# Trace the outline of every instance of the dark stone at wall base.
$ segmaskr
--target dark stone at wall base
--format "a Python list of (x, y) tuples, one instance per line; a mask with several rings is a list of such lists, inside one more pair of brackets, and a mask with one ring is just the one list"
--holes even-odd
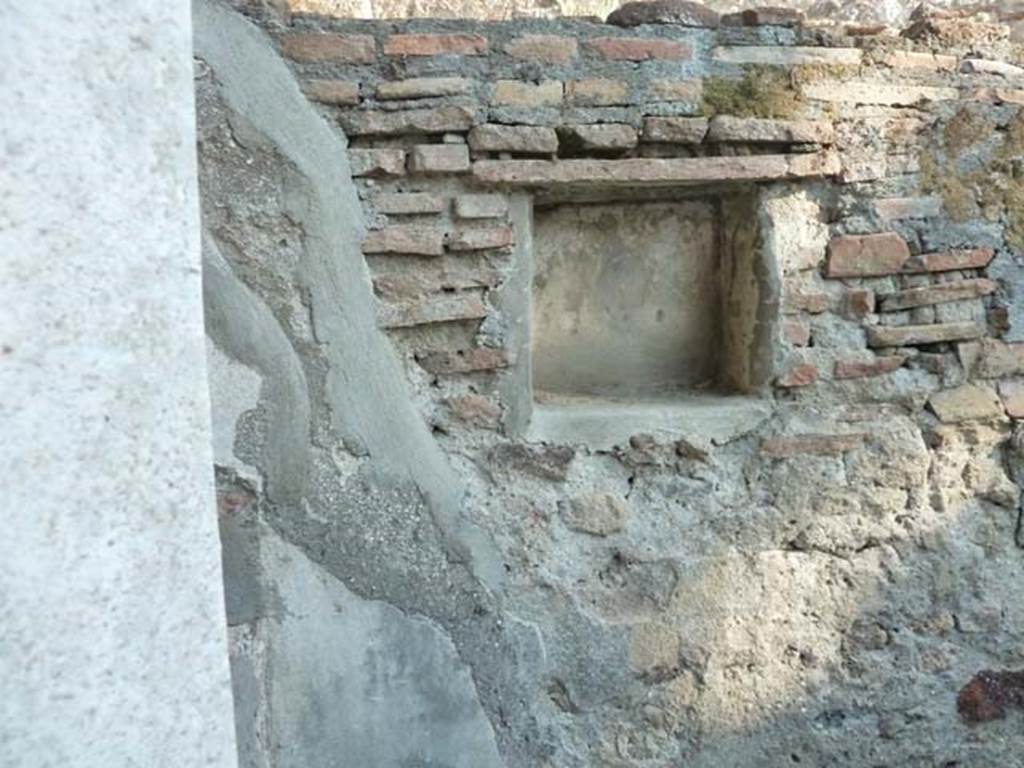
[(976, 724), (1004, 718), (1007, 706), (1024, 707), (1024, 671), (998, 671), (984, 670), (976, 675), (959, 693), (957, 699), (957, 709), (962, 719), (969, 724)]
[(716, 28), (719, 24), (719, 14), (700, 3), (687, 0), (640, 0), (626, 3), (608, 16), (606, 23), (623, 27), (631, 27), (647, 24), (671, 24), (684, 26)]

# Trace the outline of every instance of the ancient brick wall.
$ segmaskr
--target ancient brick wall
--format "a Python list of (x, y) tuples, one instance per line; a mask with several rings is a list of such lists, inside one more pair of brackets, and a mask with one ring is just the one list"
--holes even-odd
[[(305, 754), (353, 726), (347, 680), (369, 677), (366, 710), (393, 730), (386, 744), (424, 762), (423, 743), (451, 746), (452, 765), (552, 766), (1014, 765), (1022, 750), (1016, 673), (1024, 664), (1024, 609), (1019, 598), (1024, 367), (1024, 209), (1019, 167), (1024, 157), (1024, 69), (1008, 28), (986, 19), (927, 18), (900, 34), (859, 24), (801, 25), (789, 14), (761, 12), (715, 27), (648, 24), (631, 27), (568, 20), (367, 22), (298, 15), (265, 25), (310, 103), (286, 109), (339, 138), (316, 168), (317, 178), (352, 183), (367, 227), (359, 255), (333, 245), (322, 224), (348, 224), (332, 205), (295, 204), (296, 190), (313, 173), (267, 151), (254, 109), (242, 120), (202, 104), (206, 226), (242, 284), (271, 309), (292, 352), (307, 421), (306, 486), (282, 493), (262, 446), (292, 422), (279, 394), (265, 391), (237, 425), (234, 471), (251, 481), (263, 538), (282, 539), (344, 589), (344, 601), (372, 600), (428, 621), (471, 673), (473, 733), (485, 715), (494, 744), (466, 751), (461, 720), (376, 706), (422, 690), (422, 680), (381, 663), (374, 640), (358, 650), (340, 629), (311, 661), (288, 649), (286, 683), (318, 685)], [(549, 281), (568, 293), (604, 274), (605, 305), (619, 331), (647, 310), (630, 262), (663, 257), (665, 240), (685, 227), (642, 227), (670, 202), (714, 222), (719, 296), (710, 379), (651, 395), (629, 378), (613, 396), (550, 397), (530, 384), (537, 326), (530, 303), (552, 298), (535, 283), (569, 221), (605, 228), (612, 242), (593, 267)], [(409, 454), (378, 439), (365, 415), (405, 397), (366, 381), (355, 335), (394, 352), (417, 423), (429, 426), (431, 449), (411, 426)], [(420, 474), (396, 472), (390, 454), (433, 458), (435, 448), (451, 466), (443, 481), (461, 505), (451, 517)], [(315, 249), (326, 265), (319, 273), (290, 266)], [(628, 235), (620, 210), (650, 205)], [(288, 627), (287, 609), (245, 621)], [(376, 332), (355, 293), (373, 290)], [(618, 217), (575, 215), (588, 207), (621, 206)], [(626, 356), (602, 360), (598, 348), (592, 360), (611, 376)], [(388, 641), (397, 659), (421, 657)], [(216, 69), (202, 91), (216, 94)]]

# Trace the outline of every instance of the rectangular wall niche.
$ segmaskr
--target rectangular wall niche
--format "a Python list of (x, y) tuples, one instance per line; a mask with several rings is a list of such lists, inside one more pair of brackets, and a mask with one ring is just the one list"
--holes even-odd
[(531, 357), (534, 400), (540, 404), (576, 397), (644, 400), (699, 393), (722, 394), (751, 393), (767, 383), (770, 374), (778, 281), (759, 251), (757, 196), (754, 192), (724, 196), (711, 194), (637, 202), (564, 203), (534, 208)]

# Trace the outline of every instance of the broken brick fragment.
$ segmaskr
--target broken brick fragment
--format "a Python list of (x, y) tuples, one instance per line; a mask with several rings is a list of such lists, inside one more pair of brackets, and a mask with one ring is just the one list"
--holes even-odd
[(1004, 718), (1008, 706), (1024, 707), (1024, 671), (999, 671), (985, 670), (980, 672), (966, 685), (960, 691), (957, 698), (957, 708), (961, 718), (968, 724), (978, 724)]

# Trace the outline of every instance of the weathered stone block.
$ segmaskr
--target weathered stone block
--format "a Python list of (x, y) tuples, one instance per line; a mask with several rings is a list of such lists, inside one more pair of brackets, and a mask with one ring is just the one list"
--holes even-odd
[(858, 66), (862, 61), (863, 51), (858, 48), (795, 47), (785, 46), (721, 46), (712, 50), (712, 59), (716, 61), (737, 64), (789, 66), (813, 64)]
[(567, 478), (570, 467), (575, 456), (575, 450), (567, 446), (555, 446), (549, 445), (535, 446), (518, 443), (503, 443), (494, 447), (489, 456), (490, 462), (498, 468), (525, 473), (543, 479), (558, 481), (563, 481)]
[(455, 214), (458, 218), (467, 219), (477, 219), (500, 218), (506, 216), (508, 212), (508, 200), (503, 195), (495, 194), (469, 194), (458, 196), (455, 201)]
[(823, 293), (811, 293), (799, 291), (790, 291), (786, 293), (784, 300), (784, 309), (787, 313), (804, 312), (811, 314), (819, 314), (825, 312), (829, 307), (829, 297)]
[(922, 345), (981, 338), (985, 333), (985, 328), (976, 322), (956, 322), (940, 324), (901, 326), (873, 326), (866, 329), (869, 347), (892, 347)]
[(714, 142), (750, 143), (813, 143), (826, 145), (834, 143), (835, 136), (832, 123), (827, 121), (801, 120), (780, 120), (734, 117), (720, 114), (711, 120), (706, 140)]
[(637, 61), (654, 60), (689, 60), (692, 56), (692, 49), (688, 44), (676, 41), (652, 38), (602, 37), (589, 39), (585, 44), (590, 51), (603, 58), (611, 60)]
[(449, 250), (457, 252), (498, 249), (510, 246), (513, 242), (513, 231), (510, 227), (502, 226), (500, 227), (489, 227), (461, 228), (457, 229), (451, 234), (448, 244)]
[(1000, 396), (1006, 413), (1011, 417), (1017, 419), (1024, 419), (1024, 382), (1018, 381), (1001, 382), (998, 386)]
[(695, 104), (699, 104), (703, 97), (703, 81), (698, 79), (685, 80), (667, 79), (656, 79), (649, 82), (647, 88), (647, 98), (652, 101), (677, 101)]
[(792, 346), (801, 347), (805, 347), (809, 345), (811, 336), (811, 331), (810, 324), (803, 320), (790, 319), (782, 322), (783, 339)]
[(620, 531), (625, 527), (627, 512), (626, 501), (620, 495), (611, 493), (593, 493), (565, 500), (559, 502), (559, 510), (567, 527), (573, 530), (601, 537), (608, 536)]
[(644, 120), (643, 139), (648, 142), (690, 144), (698, 144), (704, 141), (709, 129), (709, 121), (705, 118), (673, 117), (649, 117)]
[(446, 375), (494, 370), (506, 367), (509, 363), (508, 355), (505, 350), (491, 347), (476, 347), (470, 349), (426, 351), (416, 355), (415, 359), (427, 372), (439, 375)]
[(883, 233), (882, 234), (855, 236), (844, 236), (833, 239), (829, 244), (826, 276), (832, 278), (879, 276), (899, 273), (910, 258), (910, 250), (905, 240), (896, 233)]
[(952, 71), (956, 69), (958, 60), (956, 56), (931, 53), (927, 52), (899, 51), (890, 51), (880, 58), (883, 64), (896, 69), (938, 71)]
[(882, 295), (879, 300), (879, 310), (885, 312), (898, 311), (917, 307), (976, 298), (994, 293), (999, 286), (994, 281), (986, 279), (971, 279), (917, 288)]
[(761, 453), (772, 458), (791, 458), (810, 455), (819, 456), (838, 456), (863, 446), (867, 435), (858, 434), (809, 434), (765, 439), (761, 445)]
[(344, 106), (351, 106), (359, 104), (359, 83), (350, 81), (327, 79), (313, 79), (306, 82), (303, 86), (303, 91), (309, 99), (322, 103)]
[(369, 64), (376, 61), (376, 44), (374, 38), (369, 35), (304, 32), (287, 33), (281, 40), (282, 52), (286, 57), (299, 61), (331, 61), (350, 64)]
[(447, 106), (434, 109), (415, 109), (391, 111), (353, 111), (341, 116), (339, 120), (347, 135), (375, 135), (460, 132), (470, 130), (474, 121), (473, 112), (465, 107), (457, 106)]
[(760, 7), (723, 15), (720, 22), (724, 26), (776, 26), (791, 27), (800, 26), (804, 20), (804, 14), (797, 9), (780, 7)]
[(922, 102), (956, 100), (959, 96), (959, 89), (948, 87), (887, 84), (883, 82), (874, 83), (860, 82), (845, 82), (837, 80), (812, 82), (803, 87), (803, 93), (806, 99), (836, 103), (895, 106), (913, 106)]
[(630, 103), (628, 85), (625, 81), (599, 78), (573, 80), (566, 83), (566, 100), (571, 104), (579, 106), (605, 106), (624, 105)]
[(573, 125), (560, 132), (565, 145), (574, 150), (585, 151), (618, 151), (625, 150), (638, 146), (638, 137), (636, 129), (629, 125), (619, 124)]
[(468, 171), (470, 167), (469, 148), (464, 144), (435, 144), (431, 145), (418, 145), (413, 148), (410, 156), (409, 165), (410, 170), (417, 173), (459, 173)]
[(367, 177), (400, 176), (405, 173), (405, 152), (400, 149), (349, 149), (348, 154), (352, 177)]
[(389, 37), (384, 46), (384, 54), (394, 56), (430, 56), (448, 54), (475, 56), (486, 54), (489, 47), (486, 38), (476, 34), (397, 34)]
[(702, 3), (688, 0), (635, 0), (625, 3), (606, 18), (608, 24), (624, 27), (632, 27), (650, 24), (668, 24), (691, 27), (717, 27), (719, 23), (719, 14)]
[(392, 274), (376, 274), (372, 280), (378, 296), (389, 299), (399, 299), (418, 298), (426, 295), (482, 288), (494, 288), (500, 281), (502, 276), (495, 270), (484, 267), (462, 269), (437, 270), (432, 263), (430, 270), (408, 271)]
[(968, 96), (970, 100), (990, 102), (997, 104), (1003, 104), (1024, 105), (1024, 90), (1018, 89), (994, 88), (983, 87), (972, 90)]
[(376, 89), (377, 98), (381, 100), (400, 100), (462, 95), (470, 92), (473, 83), (470, 79), (455, 77), (441, 77), (437, 78), (414, 78), (382, 83)]
[(1003, 61), (967, 58), (960, 64), (959, 71), (966, 74), (977, 74), (994, 75), (1009, 78), (1021, 78), (1024, 74), (1024, 68)]
[(381, 213), (394, 215), (434, 214), (444, 212), (444, 200), (439, 196), (427, 193), (390, 193), (378, 195), (372, 199), (377, 210)]
[(994, 389), (990, 385), (976, 384), (966, 384), (956, 388), (936, 393), (930, 397), (928, 403), (930, 408), (941, 421), (948, 423), (957, 423), (965, 421), (995, 419), (1003, 417), (1004, 413), (1001, 402)]
[(441, 255), (444, 251), (444, 234), (441, 230), (427, 227), (402, 225), (369, 232), (363, 244), (363, 252), (367, 254), (398, 254), (432, 256)]
[(474, 128), (470, 131), (468, 139), (469, 145), (474, 151), (507, 152), (529, 154), (554, 154), (558, 148), (558, 139), (555, 130), (547, 127), (531, 126), (513, 126), (494, 124), (486, 124)]
[(968, 367), (972, 375), (981, 378), (997, 378), (1024, 375), (1024, 342), (1009, 343), (993, 339), (982, 339), (977, 347), (975, 358)]
[(575, 38), (555, 35), (541, 35), (524, 35), (511, 40), (505, 47), (506, 53), (515, 58), (532, 60), (550, 64), (565, 64), (572, 60), (577, 54), (578, 46)]
[(852, 359), (836, 361), (833, 372), (833, 377), (838, 380), (842, 380), (875, 377), (888, 374), (897, 370), (905, 364), (906, 358), (902, 356), (879, 356), (872, 360)]
[(487, 314), (487, 309), (480, 297), (474, 294), (455, 295), (393, 304), (382, 303), (378, 307), (378, 325), (382, 328), (396, 328), (447, 322), (483, 319)]
[(555, 80), (546, 80), (539, 83), (533, 83), (514, 80), (499, 80), (495, 83), (491, 100), (491, 104), (522, 107), (556, 106), (561, 104), (563, 97), (563, 82)]
[(941, 215), (942, 209), (942, 198), (931, 196), (924, 197), (904, 197), (879, 199), (874, 202), (874, 207), (877, 215), (882, 219), (887, 221), (920, 218), (932, 218)]

